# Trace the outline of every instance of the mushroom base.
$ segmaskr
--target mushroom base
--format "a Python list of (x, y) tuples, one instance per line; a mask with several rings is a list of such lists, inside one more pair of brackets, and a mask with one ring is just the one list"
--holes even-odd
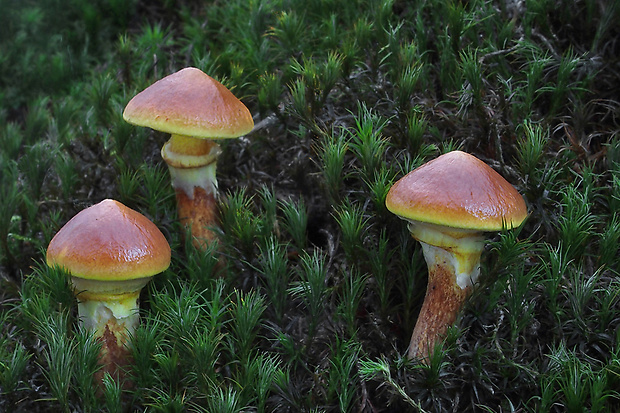
[(101, 368), (95, 375), (95, 381), (100, 387), (105, 373), (109, 374), (125, 388), (131, 387), (125, 376), (126, 367), (132, 363), (132, 358), (128, 343), (129, 338), (139, 325), (138, 303), (140, 291), (139, 290), (132, 293), (113, 295), (105, 299), (95, 300), (83, 300), (82, 294), (78, 294), (78, 312), (80, 320), (83, 326), (94, 332), (95, 337), (100, 341), (102, 345), (99, 356), (99, 361)]
[[(412, 335), (408, 351), (408, 358), (421, 358), (427, 362), (435, 347), (443, 338), (449, 327), (454, 324), (463, 304), (471, 291), (479, 273), (479, 264), (482, 248), (466, 252), (455, 252), (421, 242), (429, 274), (426, 295)], [(457, 277), (463, 278), (460, 284)], [(468, 273), (463, 272), (464, 268), (468, 269)]]
[(137, 315), (135, 317), (135, 326), (130, 330), (129, 323), (120, 320), (112, 319), (105, 325), (102, 335), (98, 337), (102, 344), (99, 360), (102, 368), (95, 373), (95, 381), (98, 383), (103, 383), (103, 378), (106, 372), (120, 384), (123, 389), (128, 389), (133, 387), (133, 383), (127, 378), (127, 367), (133, 364), (133, 359), (131, 351), (127, 344), (127, 340), (129, 336), (129, 331), (133, 332), (137, 326), (139, 319)]
[(217, 235), (212, 228), (218, 225), (218, 216), (216, 199), (214, 194), (206, 192), (203, 188), (197, 187), (193, 187), (193, 197), (188, 196), (184, 190), (176, 189), (177, 211), (180, 222), (185, 226), (190, 228), (194, 246), (201, 250), (205, 250), (208, 245), (217, 239)]

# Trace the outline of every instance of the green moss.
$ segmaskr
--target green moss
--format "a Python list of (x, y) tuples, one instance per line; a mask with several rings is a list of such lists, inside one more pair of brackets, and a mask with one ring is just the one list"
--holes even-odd
[[(620, 175), (617, 56), (619, 8), (613, 2), (548, 0), (519, 2), (362, 0), (261, 0), (200, 3), (187, 1), (0, 1), (0, 152), (0, 411), (93, 411), (99, 408), (89, 381), (98, 344), (77, 328), (73, 297), (64, 274), (41, 264), (46, 246), (57, 230), (77, 212), (105, 198), (115, 198), (148, 216), (162, 229), (173, 249), (173, 265), (141, 294), (141, 325), (132, 340), (134, 388), (127, 392), (109, 380), (103, 400), (108, 411), (118, 410), (121, 401), (136, 411), (342, 411), (384, 406), (400, 411), (579, 411), (616, 411), (620, 406), (617, 390), (620, 318), (618, 299)], [(482, 260), (482, 280), (429, 365), (402, 359), (425, 292), (426, 269), (418, 246), (400, 220), (385, 210), (384, 195), (394, 181), (431, 158), (457, 148), (474, 154), (502, 174), (527, 199), (529, 216), (518, 232), (494, 234)], [(258, 127), (246, 137), (226, 143), (218, 167), (220, 220), (219, 242), (203, 251), (196, 249), (179, 225), (166, 167), (159, 153), (167, 137), (151, 129), (133, 127), (122, 120), (122, 110), (132, 96), (157, 80), (186, 66), (198, 67), (230, 88), (249, 108)]]

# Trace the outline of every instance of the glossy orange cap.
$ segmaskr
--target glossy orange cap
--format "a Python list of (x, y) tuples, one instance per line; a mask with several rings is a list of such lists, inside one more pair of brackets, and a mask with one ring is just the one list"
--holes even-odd
[(57, 265), (64, 268), (75, 277), (93, 280), (120, 281), (149, 277), (161, 272), (168, 268), (171, 258), (171, 252), (168, 242), (157, 226), (141, 214), (114, 200), (107, 199), (78, 213), (61, 228), (49, 244), (47, 251), (47, 265), (52, 266)]
[(164, 132), (200, 138), (214, 139), (239, 137), (250, 132), (254, 125), (252, 117), (247, 107), (230, 92), (226, 87), (197, 68), (187, 67), (156, 82), (132, 98), (124, 110), (123, 117), (128, 123), (153, 129)]
[(386, 200), (386, 207), (395, 214), (409, 220), (462, 229), (485, 231), (500, 231), (504, 224), (508, 228), (519, 226), (527, 215), (527, 208), (523, 198), (504, 178), (482, 161), (470, 154), (459, 151), (454, 151), (445, 154), (415, 169), (395, 183), (388, 193)]

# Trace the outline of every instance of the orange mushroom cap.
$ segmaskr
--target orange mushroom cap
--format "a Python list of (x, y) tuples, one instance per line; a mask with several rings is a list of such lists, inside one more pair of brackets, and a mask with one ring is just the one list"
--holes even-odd
[(102, 281), (124, 281), (153, 276), (167, 269), (171, 259), (171, 252), (168, 242), (157, 226), (141, 214), (114, 200), (107, 199), (78, 213), (61, 228), (49, 244), (46, 257), (48, 265), (64, 267), (72, 276), (84, 279)]
[(445, 154), (415, 169), (395, 183), (387, 194), (386, 207), (395, 214), (408, 220), (461, 229), (484, 231), (498, 231), (505, 227), (509, 228), (519, 226), (527, 216), (527, 208), (522, 196), (505, 179), (489, 166), (472, 155), (461, 151), (454, 151)]
[(168, 133), (207, 139), (218, 139), (239, 137), (250, 132), (254, 125), (252, 117), (246, 106), (229, 91), (226, 87), (197, 68), (188, 67), (159, 80), (132, 98), (125, 108), (123, 118), (130, 123)]

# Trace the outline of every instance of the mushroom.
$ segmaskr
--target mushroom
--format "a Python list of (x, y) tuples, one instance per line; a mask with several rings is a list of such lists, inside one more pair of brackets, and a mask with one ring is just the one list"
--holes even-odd
[(171, 252), (168, 242), (156, 225), (139, 213), (114, 200), (107, 199), (79, 212), (60, 229), (50, 242), (46, 255), (47, 265), (62, 267), (70, 276), (78, 304), (79, 322), (88, 329), (101, 341), (100, 363), (102, 367), (96, 378), (100, 384), (105, 371), (119, 379), (123, 379), (123, 368), (132, 361), (127, 341), (139, 324), (139, 307), (138, 303), (140, 292), (153, 276), (167, 269), (171, 259)]
[(198, 248), (205, 249), (209, 242), (216, 238), (211, 228), (217, 225), (217, 214), (216, 197), (217, 193), (216, 162), (221, 150), (216, 141), (220, 139), (235, 138), (249, 133), (254, 125), (252, 117), (247, 107), (224, 86), (197, 68), (188, 67), (159, 80), (132, 98), (124, 109), (123, 117), (128, 123), (153, 129), (171, 134), (171, 139), (162, 147), (161, 154), (168, 165), (177, 201), (177, 211), (180, 222), (190, 227), (194, 243)]
[(480, 275), (480, 260), (484, 245), (484, 232), (515, 228), (523, 222), (527, 215), (527, 209), (523, 197), (499, 174), (479, 159), (465, 152), (453, 151), (440, 156), (412, 171), (394, 184), (389, 191), (386, 200), (386, 208), (408, 222), (408, 228), (414, 238), (420, 242), (428, 269), (428, 283), (425, 298), (413, 332), (408, 350), (408, 357), (428, 359), (439, 341), (454, 322), (462, 306)]

